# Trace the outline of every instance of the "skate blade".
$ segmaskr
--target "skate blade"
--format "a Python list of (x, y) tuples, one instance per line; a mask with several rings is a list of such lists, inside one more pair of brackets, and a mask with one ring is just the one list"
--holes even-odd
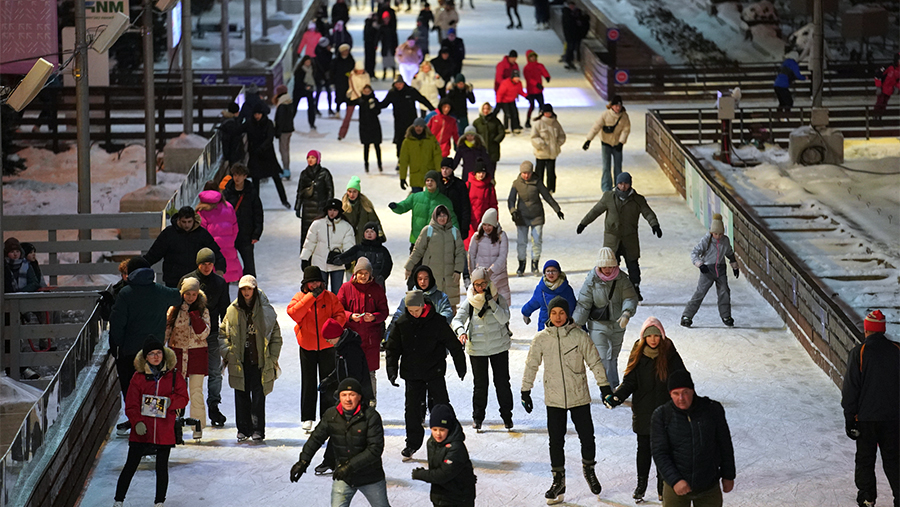
[(549, 505), (553, 505), (564, 502), (564, 496), (565, 495), (561, 494), (555, 498), (551, 499), (547, 499), (547, 504)]

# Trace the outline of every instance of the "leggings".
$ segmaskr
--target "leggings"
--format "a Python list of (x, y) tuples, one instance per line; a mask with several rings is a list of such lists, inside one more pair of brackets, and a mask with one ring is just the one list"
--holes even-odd
[(555, 159), (536, 159), (536, 163), (534, 167), (534, 172), (538, 182), (543, 182), (545, 172), (546, 174), (546, 188), (551, 192), (556, 192), (556, 184)]
[(315, 99), (316, 109), (316, 113), (318, 113), (318, 106), (320, 97), (323, 91), (326, 93), (326, 97), (329, 111), (331, 113), (333, 112), (332, 107), (332, 101), (331, 97), (332, 95), (330, 86), (327, 82), (323, 82), (317, 85)]
[(307, 115), (308, 123), (311, 128), (315, 128), (315, 123), (317, 108), (317, 102), (316, 104), (317, 97), (313, 91), (314, 90), (309, 90), (300, 95), (294, 99), (297, 100), (297, 104), (299, 105), (300, 100), (304, 98), (307, 100)]
[(160, 504), (165, 502), (168, 483), (168, 463), (171, 447), (160, 445), (130, 442), (127, 459), (118, 479), (115, 496), (115, 501), (123, 502), (133, 477), (141, 461), (142, 455), (156, 454), (156, 490), (154, 503)]
[(538, 106), (538, 110), (544, 106), (544, 101), (543, 92), (535, 94), (528, 94), (527, 99), (529, 103), (529, 107), (526, 119), (526, 123), (530, 124), (532, 114), (535, 108), (535, 102)]
[(369, 147), (373, 145), (376, 154), (378, 166), (380, 169), (382, 166), (382, 160), (381, 149), (380, 144), (376, 143), (364, 143), (364, 161), (367, 168), (369, 161)]
[(512, 13), (514, 13), (518, 21), (518, 26), (522, 27), (522, 22), (518, 10), (518, 5), (511, 7), (508, 3), (506, 7), (506, 12), (509, 18), (510, 22), (510, 28), (514, 25)]

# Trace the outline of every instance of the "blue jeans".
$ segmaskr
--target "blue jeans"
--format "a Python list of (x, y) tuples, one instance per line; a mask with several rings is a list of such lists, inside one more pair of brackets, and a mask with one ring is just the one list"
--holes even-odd
[(208, 347), (208, 377), (207, 400), (207, 405), (211, 407), (221, 403), (221, 390), (223, 378), (221, 367), (222, 360), (219, 350), (218, 331), (214, 334), (210, 334), (207, 339)]
[(339, 270), (337, 271), (331, 271), (326, 273), (326, 281), (330, 281), (330, 291), (336, 295), (338, 291), (343, 283), (344, 275), (344, 270)]
[(522, 261), (527, 260), (527, 250), (529, 227), (531, 230), (531, 235), (533, 240), (532, 251), (532, 259), (536, 261), (540, 259), (542, 248), (542, 232), (543, 224), (538, 225), (531, 225), (517, 226), (517, 260)]
[(352, 487), (343, 481), (337, 480), (333, 481), (331, 496), (331, 507), (349, 507), (352, 499), (358, 490), (361, 492), (372, 507), (390, 507), (387, 497), (386, 488), (386, 482), (384, 479), (378, 482), (358, 487)]
[[(602, 149), (602, 163), (603, 165), (601, 183), (601, 190), (604, 192), (612, 190), (615, 186), (615, 179), (622, 171), (622, 151), (614, 149), (612, 146), (605, 143), (601, 143)], [(613, 166), (613, 172), (610, 171), (611, 161)]]

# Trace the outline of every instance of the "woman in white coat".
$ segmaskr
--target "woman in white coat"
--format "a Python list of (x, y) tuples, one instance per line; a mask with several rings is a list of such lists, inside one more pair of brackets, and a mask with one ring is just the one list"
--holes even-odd
[(484, 213), (478, 230), (473, 236), (469, 246), (469, 269), (483, 268), (488, 272), (490, 279), (496, 286), (500, 294), (504, 296), (507, 304), (511, 304), (511, 296), (507, 272), (508, 238), (505, 232), (501, 229), (498, 218), (498, 210), (491, 208)]
[[(443, 83), (443, 79), (439, 77), (437, 73), (433, 68), (427, 59), (420, 64), (418, 72), (412, 80), (412, 87), (419, 91), (431, 104), (439, 104), (439, 83)], [(425, 117), (429, 110), (426, 106), (420, 103), (419, 105), (421, 117)]]
[(532, 131), (531, 140), (536, 160), (534, 171), (537, 181), (542, 182), (545, 171), (547, 176), (545, 185), (552, 194), (556, 189), (556, 179), (555, 166), (556, 158), (560, 155), (562, 146), (566, 141), (566, 135), (555, 114), (552, 105), (548, 103), (540, 107), (540, 115), (532, 120)]
[(352, 227), (343, 217), (342, 202), (336, 199), (331, 199), (324, 205), (324, 216), (314, 221), (310, 227), (300, 254), (301, 261), (310, 261), (312, 265), (318, 267), (330, 283), (330, 291), (336, 294), (343, 282), (344, 266), (331, 263), (335, 257), (348, 250), (356, 244), (354, 231)]

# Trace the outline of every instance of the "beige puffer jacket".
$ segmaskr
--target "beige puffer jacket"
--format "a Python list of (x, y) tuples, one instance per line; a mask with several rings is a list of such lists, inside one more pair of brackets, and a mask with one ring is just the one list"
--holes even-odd
[(466, 253), (464, 247), (462, 235), (450, 221), (444, 225), (439, 225), (436, 218), (438, 210), (442, 208), (447, 209), (445, 205), (438, 205), (432, 212), (432, 218), (430, 224), (422, 229), (417, 238), (413, 249), (405, 265), (406, 270), (411, 271), (421, 264), (429, 266), (433, 273), (436, 287), (447, 295), (452, 306), (458, 305), (460, 300), (460, 293), (458, 279), (454, 287), (453, 273), (463, 273)]
[(549, 326), (537, 333), (533, 339), (527, 356), (521, 390), (528, 391), (532, 389), (539, 366), (544, 363), (544, 402), (546, 406), (567, 409), (590, 404), (591, 396), (586, 373), (586, 365), (591, 369), (599, 386), (609, 386), (604, 368), (597, 350), (586, 332), (571, 321), (563, 327)]
[(531, 141), (533, 148), (534, 154), (537, 159), (555, 159), (561, 154), (561, 147), (566, 141), (566, 135), (555, 115), (549, 118), (542, 116), (536, 121), (532, 122), (532, 132)]
[[(587, 136), (587, 140), (590, 141), (599, 133), (601, 142), (613, 146), (626, 143), (631, 129), (630, 120), (624, 106), (620, 113), (616, 113), (608, 107), (600, 116), (596, 121), (590, 130)], [(611, 133), (606, 133), (602, 131), (602, 126), (615, 126), (615, 130)]]

